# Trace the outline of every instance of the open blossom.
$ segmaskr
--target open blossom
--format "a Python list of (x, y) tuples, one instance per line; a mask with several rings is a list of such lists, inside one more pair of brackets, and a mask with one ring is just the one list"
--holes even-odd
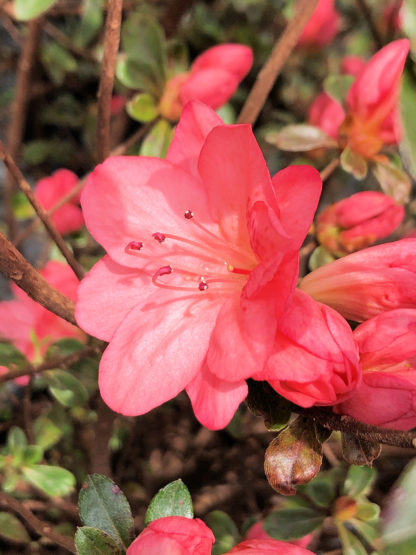
[(160, 113), (165, 117), (174, 121), (178, 120), (185, 104), (193, 100), (198, 100), (216, 109), (226, 103), (236, 91), (239, 84), (249, 71), (253, 62), (253, 56), (251, 48), (238, 44), (222, 44), (209, 49), (196, 58), (189, 71), (172, 77), (167, 82), (159, 105)]
[(378, 240), (388, 236), (396, 229), (403, 219), (404, 215), (404, 208), (396, 203), (393, 198), (380, 192), (372, 191), (362, 191), (329, 206), (317, 216), (316, 231), (317, 237), (320, 243), (337, 256), (341, 256), (365, 248)]
[[(385, 145), (397, 144), (401, 140), (402, 133), (398, 107), (401, 75), (409, 49), (409, 41), (405, 38), (390, 43), (377, 52), (373, 57), (359, 69), (356, 77), (347, 94), (345, 111), (339, 103), (328, 95), (320, 95), (311, 106), (309, 119), (311, 123), (318, 126), (332, 137), (338, 138), (341, 147), (349, 146), (352, 150), (369, 159), (374, 158)], [(340, 122), (337, 134), (335, 133), (336, 123)], [(342, 109), (344, 116), (341, 120)]]
[(311, 18), (310, 18), (303, 31), (298, 44), (304, 46), (308, 45), (320, 47), (330, 43), (338, 32), (340, 27), (340, 16), (334, 7), (334, 0), (320, 0)]
[(339, 312), (346, 318), (358, 322), (362, 322), (380, 313), (400, 308), (416, 308), (416, 239), (409, 238), (394, 242), (375, 246), (348, 255), (315, 270), (303, 278), (299, 287), (320, 302), (330, 306)]
[(348, 398), (361, 381), (361, 370), (357, 347), (350, 327), (343, 317), (331, 308), (315, 301), (302, 291), (297, 290), (282, 317), (276, 335), (274, 350), (267, 362), (260, 379), (266, 379), (273, 388), (284, 397), (303, 407), (309, 407), (315, 405), (333, 405)]
[[(76, 174), (66, 169), (59, 169), (50, 176), (42, 179), (37, 182), (35, 190), (35, 194), (42, 207), (47, 210), (51, 209), (52, 207), (72, 190), (79, 180)], [(83, 227), (84, 221), (81, 209), (79, 205), (80, 199), (79, 193), (68, 202), (56, 211), (52, 216), (52, 221), (59, 232), (66, 235)]]
[(102, 397), (113, 410), (128, 415), (143, 414), (172, 398), (185, 388), (190, 398), (197, 418), (206, 426), (215, 429), (227, 425), (239, 404), (247, 394), (246, 378), (260, 373), (274, 346), (278, 320), (294, 290), (298, 273), (298, 250), (310, 227), (321, 189), (319, 173), (309, 166), (292, 166), (271, 177), (249, 125), (226, 126), (211, 109), (199, 103), (191, 103), (186, 106), (165, 160), (142, 157), (112, 157), (97, 167), (88, 179), (81, 199), (87, 227), (108, 253), (91, 271), (80, 285), (76, 313), (77, 321), (89, 333), (110, 342), (100, 362), (99, 384)]
[[(151, 522), (132, 543), (127, 550), (127, 555), (210, 555), (215, 538), (211, 530), (199, 519), (191, 519), (179, 516), (159, 518)], [(313, 554), (309, 550), (281, 541), (270, 539), (253, 539), (242, 542), (226, 553), (243, 553), (255, 555), (260, 555), (264, 553), (273, 553), (277, 555), (304, 555)]]
[(359, 348), (363, 371), (363, 382), (351, 398), (337, 408), (338, 412), (350, 415), (363, 422), (388, 428), (408, 430), (416, 426), (416, 309), (399, 309), (378, 315), (358, 326), (354, 332), (354, 336)]
[[(57, 340), (64, 338), (75, 338), (81, 340), (85, 337), (82, 331), (51, 312), (33, 300), (15, 284), (11, 284), (12, 291), (15, 295), (15, 299), (0, 302), (0, 336), (14, 344), (31, 362), (40, 362), (50, 345)], [(70, 298), (75, 300), (78, 280), (68, 265), (55, 261), (50, 261), (40, 273), (51, 285)]]

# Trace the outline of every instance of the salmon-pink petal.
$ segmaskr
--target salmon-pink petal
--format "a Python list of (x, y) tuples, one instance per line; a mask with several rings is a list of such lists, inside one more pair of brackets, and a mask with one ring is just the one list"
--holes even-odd
[(238, 88), (239, 78), (235, 75), (223, 69), (210, 68), (208, 69), (202, 69), (191, 73), (189, 77), (183, 85), (180, 90), (179, 96), (182, 103), (185, 104), (192, 100), (198, 100), (215, 109), (220, 107), (228, 101)]
[(233, 126), (223, 126), (214, 128), (208, 136), (202, 149), (198, 167), (206, 189), (208, 198), (208, 204), (212, 217), (219, 223), (224, 236), (235, 244), (248, 245), (249, 241), (246, 212), (250, 205), (257, 201), (265, 201), (273, 207), (276, 202), (271, 186), (271, 179), (265, 161), (249, 125), (235, 125)]
[(325, 92), (318, 95), (311, 105), (309, 111), (309, 123), (318, 127), (324, 131), (329, 136), (337, 140), (339, 128), (345, 118), (345, 112), (341, 104), (330, 96)]
[(278, 540), (270, 539), (252, 539), (250, 540), (246, 540), (238, 544), (225, 554), (245, 553), (247, 555), (260, 555), (268, 553), (276, 555), (312, 555), (314, 553), (302, 547)]
[(27, 297), (28, 302), (22, 302), (19, 300), (0, 301), (0, 337), (11, 342), (29, 358), (33, 355), (33, 346), (31, 342), (30, 333), (35, 325), (35, 314), (31, 305), (36, 303)]
[(245, 381), (231, 382), (221, 379), (209, 371), (206, 364), (202, 369), (187, 386), (186, 391), (191, 401), (196, 418), (206, 427), (213, 430), (222, 429), (228, 425), (235, 413), (239, 405), (245, 398), (248, 392), (248, 388)]
[(47, 264), (40, 272), (45, 279), (58, 290), (75, 301), (79, 282), (73, 271), (68, 264), (63, 263), (51, 260)]
[(111, 157), (97, 167), (90, 175), (84, 188), (81, 199), (83, 209), (89, 231), (106, 250), (113, 260), (120, 264), (132, 267), (140, 267), (139, 259), (124, 251), (131, 241), (143, 242), (143, 255), (163, 258), (165, 246), (155, 241), (152, 235), (156, 233), (168, 233), (188, 237), (192, 232), (192, 228), (184, 217), (184, 212), (189, 209), (195, 212), (201, 222), (207, 221), (206, 195), (195, 179), (181, 169), (164, 160), (153, 158), (124, 156), (126, 157)]
[[(38, 181), (35, 188), (35, 193), (37, 198), (44, 208), (47, 209), (52, 208), (53, 205), (65, 195), (71, 191), (78, 181), (77, 175), (69, 170), (65, 169), (59, 169), (51, 175)], [(79, 194), (69, 201), (75, 203), (79, 202)]]
[(364, 59), (358, 56), (347, 56), (342, 59), (341, 66), (341, 72), (344, 74), (354, 76), (358, 75), (366, 63)]
[(129, 268), (113, 262), (110, 256), (106, 256), (98, 262), (81, 282), (78, 289), (78, 301), (76, 307), (76, 318), (78, 323), (86, 332), (106, 341), (110, 340), (114, 332), (124, 319), (131, 309), (146, 302), (149, 296), (150, 276), (133, 268)]
[(105, 402), (115, 411), (127, 415), (138, 415), (143, 414), (174, 397), (186, 387), (200, 369), (205, 357), (211, 333), (221, 302), (208, 302), (205, 297), (200, 300), (193, 300), (189, 296), (175, 297), (171, 291), (157, 291), (154, 295), (150, 296), (146, 305), (132, 309), (116, 331), (101, 360), (99, 378), (100, 392)]
[(207, 136), (213, 128), (220, 125), (224, 125), (220, 117), (215, 113), (213, 109), (205, 105), (198, 101), (194, 101), (188, 103), (183, 109), (180, 120), (176, 128), (175, 133), (167, 154), (166, 159), (172, 163), (180, 166), (186, 171), (199, 179), (199, 175), (197, 167), (200, 152)]
[(52, 220), (56, 228), (60, 233), (64, 235), (70, 233), (79, 229), (84, 225), (84, 220), (81, 209), (79, 207), (72, 204), (67, 204), (62, 207), (55, 212), (52, 216)]
[(192, 65), (192, 73), (205, 69), (211, 68), (216, 69), (223, 69), (236, 76), (240, 81), (249, 71), (253, 62), (253, 54), (251, 48), (238, 44), (221, 44), (205, 51), (204, 53), (197, 57)]
[(311, 166), (304, 165), (302, 166), (290, 166), (280, 171), (272, 177), (272, 183), (277, 195), (277, 200), (280, 212), (280, 220), (283, 227), (286, 232), (294, 241), (293, 248), (299, 248), (303, 242), (313, 222), (313, 218), (317, 208), (322, 188), (322, 182), (319, 172)]

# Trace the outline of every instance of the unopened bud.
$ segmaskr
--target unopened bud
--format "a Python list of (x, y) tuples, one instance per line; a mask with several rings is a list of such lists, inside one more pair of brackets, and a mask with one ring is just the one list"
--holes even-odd
[(373, 461), (381, 454), (381, 448), (380, 444), (357, 438), (353, 436), (342, 432), (342, 453), (344, 458), (349, 464), (361, 466), (364, 465), (372, 466)]
[(334, 511), (333, 511), (335, 518), (341, 521), (348, 521), (356, 515), (357, 511), (357, 501), (347, 496), (342, 496), (337, 499), (334, 506)]
[(293, 421), (270, 443), (266, 451), (264, 468), (266, 476), (272, 488), (284, 495), (295, 495), (297, 486), (307, 483), (316, 476), (320, 469), (322, 462), (322, 444), (318, 438), (315, 423), (302, 417), (298, 417)]

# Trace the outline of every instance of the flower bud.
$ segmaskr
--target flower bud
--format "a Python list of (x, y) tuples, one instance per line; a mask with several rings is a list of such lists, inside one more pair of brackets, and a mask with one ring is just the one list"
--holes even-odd
[(342, 256), (366, 247), (378, 240), (388, 236), (396, 229), (403, 219), (405, 210), (389, 196), (383, 193), (374, 191), (364, 191), (351, 196), (327, 207), (317, 218), (317, 237), (320, 243), (337, 256)]
[(266, 476), (273, 489), (284, 495), (294, 495), (296, 491), (296, 486), (307, 483), (316, 476), (320, 469), (322, 462), (322, 445), (318, 438), (315, 423), (302, 417), (298, 417), (288, 426), (271, 442), (266, 451), (264, 468)]

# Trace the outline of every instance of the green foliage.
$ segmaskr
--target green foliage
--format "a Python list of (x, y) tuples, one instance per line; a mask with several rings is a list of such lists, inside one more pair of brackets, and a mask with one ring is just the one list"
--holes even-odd
[(335, 259), (333, 256), (324, 246), (320, 245), (320, 246), (316, 247), (312, 253), (309, 259), (309, 267), (311, 271), (312, 271), (320, 267), (330, 263), (334, 261)]
[(83, 405), (88, 398), (88, 392), (82, 383), (69, 372), (62, 370), (51, 370), (43, 373), (43, 376), (49, 388), (50, 392), (55, 399), (63, 405), (67, 407), (71, 407)]
[(41, 60), (46, 70), (49, 74), (53, 82), (60, 86), (63, 83), (67, 73), (74, 73), (78, 67), (76, 59), (70, 54), (68, 50), (56, 42), (50, 41), (42, 45), (41, 54)]
[(167, 152), (173, 136), (173, 130), (170, 124), (166, 120), (162, 119), (155, 124), (143, 141), (140, 150), (140, 155), (147, 156), (151, 156), (163, 158), (166, 156)]
[(207, 525), (213, 532), (216, 540), (212, 550), (212, 555), (220, 555), (229, 551), (240, 539), (240, 535), (236, 526), (232, 519), (223, 511), (216, 510), (211, 512), (206, 516), (205, 521)]
[(301, 538), (321, 526), (325, 518), (325, 514), (317, 509), (312, 507), (296, 506), (288, 506), (288, 504), (283, 504), (283, 507), (272, 512), (265, 518), (263, 527), (268, 534), (274, 538), (285, 541), (297, 539)]
[(367, 466), (350, 466), (347, 473), (343, 488), (343, 494), (353, 498), (356, 498), (362, 495), (366, 495), (370, 492), (376, 476), (376, 470)]
[(94, 474), (87, 477), (79, 494), (79, 511), (82, 522), (88, 527), (97, 528), (111, 537), (120, 549), (126, 549), (131, 541), (131, 536), (133, 528), (133, 519), (130, 507), (123, 493), (120, 489), (113, 481), (106, 477), (98, 474)]
[(75, 485), (75, 478), (73, 474), (67, 470), (63, 468), (55, 466), (41, 465), (34, 464), (32, 465), (22, 467), (22, 473), (26, 480), (32, 485), (38, 488), (48, 495), (53, 496), (63, 496), (71, 493)]
[(4, 512), (0, 512), (0, 537), (10, 542), (15, 543), (21, 543), (25, 544), (30, 542), (31, 540), (25, 528), (18, 518), (10, 513)]
[(74, 44), (78, 47), (83, 48), (87, 46), (96, 36), (103, 24), (103, 0), (83, 0), (82, 7), (82, 14), (80, 23), (74, 35)]
[(341, 154), (340, 158), (341, 166), (346, 172), (350, 173), (358, 180), (362, 180), (366, 177), (368, 170), (368, 164), (366, 159), (360, 154), (356, 152), (347, 146)]
[(157, 103), (152, 95), (145, 93), (140, 93), (131, 99), (127, 104), (126, 108), (128, 113), (130, 117), (140, 122), (146, 123), (152, 121), (157, 117), (159, 112)]
[(58, 426), (49, 418), (45, 415), (40, 415), (35, 421), (33, 426), (33, 430), (35, 437), (35, 441), (38, 446), (45, 450), (48, 449), (54, 445), (60, 440), (62, 436), (62, 432), (59, 426)]
[(97, 528), (84, 526), (85, 527), (78, 528), (75, 537), (75, 544), (78, 555), (120, 555), (124, 552), (110, 535)]
[(146, 512), (145, 519), (146, 525), (159, 518), (170, 516), (181, 516), (189, 518), (193, 518), (193, 511), (192, 500), (188, 489), (182, 481), (179, 479), (172, 482), (160, 490), (153, 498), (150, 503)]
[(286, 126), (279, 133), (270, 132), (266, 134), (265, 138), (267, 142), (276, 146), (280, 149), (287, 151), (300, 152), (307, 151), (319, 148), (328, 148), (337, 146), (336, 141), (327, 135), (320, 129), (314, 126), (306, 124), (291, 124)]
[(21, 369), (28, 365), (28, 361), (21, 351), (18, 350), (15, 346), (10, 343), (4, 342), (0, 342), (0, 365), (5, 366), (9, 368), (14, 366), (15, 367)]
[(408, 202), (411, 188), (411, 182), (407, 174), (401, 169), (391, 163), (392, 162), (386, 163), (376, 162), (372, 167), (372, 172), (378, 181), (383, 192), (392, 197), (399, 203), (404, 203)]
[(325, 92), (341, 104), (343, 104), (348, 91), (355, 79), (352, 75), (330, 75), (324, 80), (323, 87)]
[(14, 12), (16, 19), (23, 21), (27, 21), (35, 18), (47, 10), (55, 4), (57, 0), (14, 0)]

